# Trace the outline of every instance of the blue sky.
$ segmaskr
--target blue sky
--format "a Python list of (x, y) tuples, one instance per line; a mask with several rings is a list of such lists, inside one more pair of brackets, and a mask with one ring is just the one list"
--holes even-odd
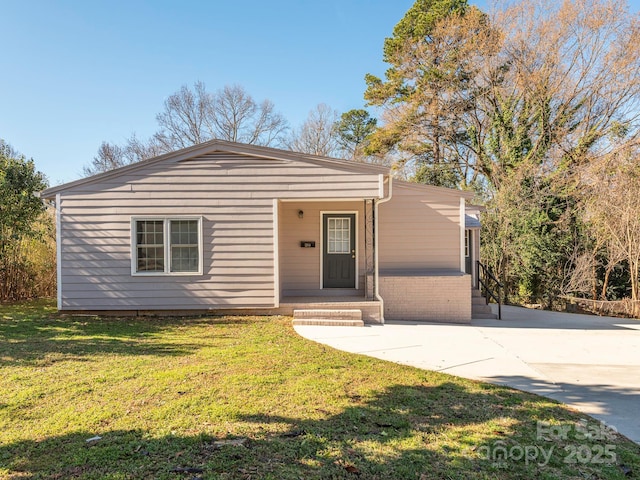
[[(382, 45), (414, 0), (265, 0), (207, 1), (185, 0), (0, 0), (3, 35), (1, 51), (0, 98), (0, 136), (36, 163), (36, 167), (48, 176), (51, 186), (82, 177), (82, 166), (90, 162), (102, 140), (120, 144), (134, 132), (143, 139), (156, 132), (155, 115), (161, 110), (164, 99), (185, 84), (203, 81), (211, 92), (228, 84), (240, 84), (257, 100), (270, 99), (293, 126), (299, 125), (318, 103), (325, 103), (340, 112), (364, 106), (365, 73), (383, 74)], [(485, 2), (472, 2), (482, 7)]]
[(308, 1), (304, 0), (238, 1), (151, 0), (105, 1), (2, 0), (0, 9), (3, 27), (2, 55), (3, 72), (0, 76), (0, 136), (36, 163), (36, 167), (47, 175), (52, 185), (80, 178), (83, 166), (92, 160), (102, 140), (121, 143), (133, 132), (144, 139), (156, 131), (155, 115), (161, 110), (164, 99), (185, 84), (203, 81), (212, 92), (228, 84), (240, 84), (257, 100), (270, 99), (291, 124), (298, 125), (318, 103), (324, 102), (340, 112), (363, 106), (364, 76), (367, 72), (382, 74), (385, 68), (381, 60), (383, 41), (414, 0), (346, 0)]

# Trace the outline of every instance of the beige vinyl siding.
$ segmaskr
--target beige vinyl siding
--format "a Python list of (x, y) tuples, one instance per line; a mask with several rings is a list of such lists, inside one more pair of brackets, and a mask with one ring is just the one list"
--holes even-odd
[(379, 268), (381, 273), (398, 271), (409, 272), (423, 272), (427, 270), (460, 270), (460, 197), (454, 190), (450, 194), (439, 189), (429, 190), (397, 183), (393, 187), (393, 195), (391, 201), (379, 205)]
[[(204, 155), (187, 161), (168, 160), (147, 165), (138, 170), (128, 170), (118, 177), (110, 177), (99, 183), (81, 184), (61, 192), (59, 206), (61, 214), (61, 308), (69, 310), (133, 310), (269, 307), (274, 304), (274, 262), (273, 199), (322, 198), (370, 198), (378, 195), (379, 174), (348, 172), (344, 168), (323, 166), (305, 162), (270, 160), (236, 154), (220, 153)], [(182, 215), (202, 217), (203, 275), (159, 276), (131, 276), (131, 217), (157, 216), (178, 217)]]
[[(364, 277), (365, 267), (364, 244), (364, 201), (330, 202), (315, 202), (295, 201), (293, 202), (281, 202), (279, 213), (279, 248), (281, 288), (283, 296), (292, 296), (307, 295), (320, 290), (321, 278), (322, 247), (321, 212), (340, 212), (351, 213), (356, 212), (357, 232), (358, 291), (364, 293)], [(316, 244), (315, 248), (300, 248), (300, 241), (312, 241)], [(300, 219), (297, 214), (301, 209), (304, 213), (304, 217)]]

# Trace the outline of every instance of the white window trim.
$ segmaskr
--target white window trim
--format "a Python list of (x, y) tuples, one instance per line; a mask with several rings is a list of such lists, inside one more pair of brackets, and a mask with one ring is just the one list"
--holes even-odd
[[(130, 238), (131, 244), (131, 275), (144, 277), (153, 276), (190, 276), (203, 275), (203, 247), (202, 220), (202, 216), (131, 216)], [(182, 220), (196, 220), (198, 231), (198, 271), (190, 272), (170, 272), (170, 260), (171, 259), (170, 248), (169, 221), (180, 221)], [(137, 248), (136, 239), (137, 235), (136, 226), (136, 221), (163, 221), (163, 237), (164, 243), (163, 247), (164, 253), (164, 272), (152, 271), (154, 272), (137, 272)]]

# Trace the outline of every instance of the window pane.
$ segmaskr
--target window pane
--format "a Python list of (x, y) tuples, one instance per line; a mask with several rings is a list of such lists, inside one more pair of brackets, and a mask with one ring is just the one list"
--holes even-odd
[(350, 218), (329, 218), (327, 222), (327, 253), (342, 254), (350, 253), (350, 238), (351, 234), (350, 229)]
[(159, 220), (150, 221), (146, 220), (145, 221), (136, 221), (137, 240), (139, 244), (142, 243), (150, 244), (157, 243), (162, 243), (163, 221)]
[(198, 250), (197, 246), (193, 247), (176, 247), (172, 246), (171, 251), (171, 272), (196, 272), (199, 270), (198, 259)]
[(164, 271), (164, 247), (147, 247), (143, 246), (137, 248), (137, 271), (154, 272), (160, 272)]
[(161, 220), (145, 220), (141, 221), (136, 221), (136, 241), (137, 263), (137, 271), (152, 272), (160, 272), (164, 271), (164, 252), (163, 229), (164, 222)]
[(170, 251), (171, 253), (170, 266), (170, 272), (195, 272), (199, 271), (198, 225), (198, 220), (170, 220), (170, 234), (171, 242)]
[(197, 237), (198, 229), (198, 222), (195, 220), (173, 220), (170, 222), (171, 240), (171, 244), (186, 245), (197, 245), (198, 241)]

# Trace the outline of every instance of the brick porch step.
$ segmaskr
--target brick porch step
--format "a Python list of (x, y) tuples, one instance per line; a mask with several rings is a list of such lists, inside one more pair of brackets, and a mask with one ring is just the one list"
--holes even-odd
[(362, 317), (362, 311), (358, 309), (337, 309), (296, 309), (293, 313), (293, 325), (314, 325), (337, 326), (365, 326)]

